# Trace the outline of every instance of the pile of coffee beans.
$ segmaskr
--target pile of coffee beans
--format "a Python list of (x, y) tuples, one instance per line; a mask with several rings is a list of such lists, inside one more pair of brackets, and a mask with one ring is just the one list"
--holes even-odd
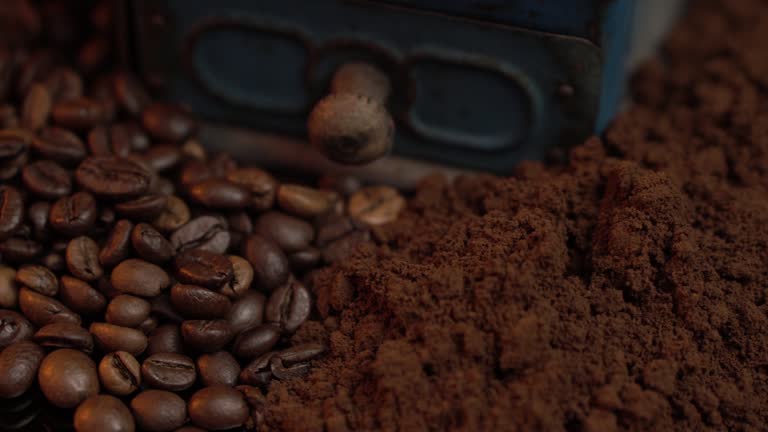
[[(52, 406), (66, 410), (77, 432), (224, 430), (243, 426), (258, 427), (267, 413), (264, 396), (272, 380), (301, 379), (328, 348), (318, 343), (290, 344), (291, 336), (314, 316), (313, 294), (307, 285), (313, 270), (345, 258), (358, 245), (369, 240), (372, 227), (394, 220), (405, 202), (396, 190), (383, 186), (363, 187), (353, 178), (326, 176), (313, 185), (284, 182), (261, 168), (242, 166), (227, 154), (209, 154), (196, 138), (198, 123), (185, 108), (153, 100), (141, 81), (129, 72), (110, 70), (111, 46), (106, 32), (113, 27), (107, 2), (95, 6), (84, 23), (67, 1), (43, 1), (35, 8), (25, 1), (7, 0), (0, 8), (0, 23), (8, 22), (11, 33), (0, 36), (0, 398), (18, 401), (38, 391)], [(15, 425), (21, 431), (31, 419), (17, 418)]]

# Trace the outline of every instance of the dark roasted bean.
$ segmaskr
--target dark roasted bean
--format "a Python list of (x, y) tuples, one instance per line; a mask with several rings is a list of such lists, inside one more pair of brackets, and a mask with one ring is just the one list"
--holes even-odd
[(133, 224), (127, 220), (120, 220), (115, 224), (99, 254), (99, 261), (103, 267), (113, 267), (127, 259), (130, 254), (131, 247), (130, 240), (133, 229)]
[(265, 317), (267, 322), (276, 323), (286, 332), (294, 332), (302, 324), (307, 320), (311, 312), (312, 303), (310, 294), (304, 285), (294, 279), (273, 292), (268, 300), (265, 311)]
[(135, 356), (140, 354), (146, 349), (147, 343), (147, 337), (141, 331), (131, 328), (113, 325), (106, 323), (92, 323), (90, 327), (90, 331), (99, 347), (105, 352), (120, 351), (125, 351), (130, 353)]
[(255, 291), (248, 291), (244, 296), (233, 303), (226, 318), (230, 323), (234, 333), (236, 335), (248, 328), (256, 326), (262, 323), (266, 299), (264, 295)]
[(135, 423), (130, 411), (123, 402), (113, 396), (107, 395), (97, 395), (89, 398), (82, 402), (77, 408), (74, 415), (74, 426), (78, 432), (133, 432), (135, 429)]
[(45, 158), (53, 160), (68, 166), (82, 161), (87, 155), (86, 148), (81, 139), (75, 134), (65, 129), (53, 127), (42, 129), (38, 138), (32, 140), (32, 146), (36, 153)]
[(66, 322), (50, 323), (43, 327), (34, 334), (32, 340), (41, 346), (52, 348), (70, 348), (80, 350), (87, 353), (91, 353), (94, 345), (93, 339), (90, 333), (85, 329), (79, 325)]
[(7, 309), (16, 308), (18, 305), (18, 294), (19, 288), (15, 282), (15, 278), (16, 272), (13, 268), (0, 265), (0, 309)]
[(84, 88), (82, 78), (78, 73), (71, 68), (67, 67), (57, 67), (45, 78), (45, 85), (50, 93), (53, 103), (74, 100), (82, 97)]
[(170, 302), (170, 296), (167, 294), (163, 294), (156, 297), (151, 300), (152, 310), (152, 314), (156, 315), (160, 318), (164, 320), (176, 323), (183, 321), (183, 317), (176, 312)]
[(256, 233), (277, 243), (285, 253), (289, 254), (307, 249), (311, 244), (314, 239), (315, 232), (311, 224), (301, 219), (275, 211), (271, 211), (265, 213), (258, 218), (253, 229)]
[(180, 170), (179, 179), (180, 184), (186, 189), (199, 182), (212, 178), (213, 174), (208, 165), (203, 160), (189, 160), (184, 163)]
[(85, 98), (81, 98), (70, 100), (57, 102), (53, 107), (53, 118), (55, 123), (64, 127), (79, 130), (86, 130), (107, 122), (111, 119), (111, 114), (109, 109), (103, 102)]
[(109, 40), (103, 37), (93, 37), (83, 43), (83, 44), (78, 55), (77, 61), (79, 68), (86, 73), (91, 74), (100, 70), (104, 67), (108, 60), (111, 52)]
[(187, 409), (186, 402), (180, 397), (174, 393), (168, 391), (158, 390), (145, 390), (136, 396), (130, 403), (131, 409), (136, 422), (141, 429), (150, 432), (154, 432), (171, 431), (182, 426), (187, 420)]
[(158, 295), (171, 284), (167, 273), (161, 268), (151, 263), (142, 260), (134, 259), (129, 259), (120, 263), (113, 271), (111, 275), (111, 283), (118, 291), (143, 297), (154, 297)]
[(81, 318), (64, 305), (55, 299), (38, 293), (23, 287), (20, 291), (19, 300), (20, 308), (26, 317), (33, 323), (39, 327), (55, 322), (69, 322), (80, 325)]
[(241, 209), (249, 205), (251, 198), (250, 192), (245, 188), (229, 181), (222, 179), (213, 178), (201, 181), (192, 185), (189, 189), (189, 197), (197, 203), (207, 207), (223, 209)]
[(310, 248), (305, 250), (292, 253), (287, 257), (292, 270), (297, 273), (303, 273), (317, 267), (322, 257), (321, 251), (315, 248)]
[(55, 275), (50, 270), (43, 266), (39, 265), (28, 265), (22, 267), (16, 272), (15, 281), (20, 284), (47, 296), (54, 296), (58, 293), (59, 287), (58, 281)]
[(113, 88), (115, 96), (118, 102), (125, 111), (134, 116), (140, 115), (145, 108), (150, 104), (151, 100), (147, 92), (137, 78), (128, 72), (121, 71), (115, 74), (113, 80)]
[(284, 363), (288, 365), (309, 361), (319, 356), (325, 352), (327, 348), (326, 346), (320, 343), (305, 343), (303, 344), (297, 345), (281, 351), (277, 354)]
[(219, 288), (219, 292), (232, 299), (236, 299), (242, 297), (250, 289), (254, 275), (253, 268), (249, 262), (243, 258), (235, 255), (227, 256), (233, 268), (233, 275), (231, 279)]
[(103, 294), (102, 294), (87, 283), (79, 279), (65, 275), (60, 279), (60, 292), (59, 296), (62, 302), (72, 310), (77, 313), (87, 315), (94, 315), (103, 311), (106, 305), (106, 300)]
[(287, 212), (302, 217), (310, 218), (318, 216), (328, 212), (331, 208), (334, 198), (334, 193), (315, 189), (304, 186), (291, 184), (283, 184), (278, 188), (277, 195), (277, 201), (281, 208)]
[(274, 204), (278, 186), (278, 182), (267, 172), (257, 168), (242, 168), (228, 171), (226, 175), (227, 180), (246, 188), (251, 192), (251, 197), (250, 207), (254, 210), (259, 211), (263, 211), (271, 208)]
[(99, 157), (93, 156), (88, 158), (78, 166), (75, 175), (78, 182), (81, 186), (97, 195), (105, 198), (126, 200), (137, 197), (147, 192), (150, 186), (151, 173), (135, 162), (129, 159), (107, 156)]
[(122, 202), (115, 205), (115, 210), (122, 216), (133, 220), (150, 221), (156, 219), (166, 208), (168, 201), (168, 197), (160, 194), (147, 194), (135, 200)]
[(108, 127), (103, 125), (93, 128), (88, 135), (88, 145), (91, 155), (96, 156), (109, 156), (128, 157), (132, 150), (131, 143), (125, 140), (113, 141)]
[(363, 186), (358, 178), (346, 175), (339, 175), (327, 174), (320, 177), (318, 181), (318, 186), (320, 189), (331, 190), (335, 191), (344, 196), (349, 196), (358, 191)]
[(242, 368), (241, 372), (239, 376), (239, 381), (246, 384), (261, 387), (266, 387), (272, 379), (272, 373), (270, 369), (270, 363), (272, 358), (278, 354), (275, 352), (268, 352), (258, 357)]
[(227, 153), (223, 152), (219, 152), (213, 156), (210, 160), (209, 165), (211, 169), (213, 177), (223, 177), (227, 174), (238, 169), (237, 163), (231, 155)]
[(220, 385), (235, 386), (240, 372), (240, 367), (236, 359), (228, 351), (221, 351), (214, 353), (201, 355), (196, 362), (198, 371), (203, 385), (207, 386)]
[(221, 254), (225, 253), (229, 246), (230, 240), (230, 236), (224, 221), (216, 217), (210, 216), (202, 216), (190, 221), (186, 224), (175, 231), (170, 238), (172, 246), (177, 253), (194, 249), (200, 249), (215, 253)]
[(183, 158), (190, 159), (194, 159), (204, 161), (207, 159), (207, 154), (205, 149), (202, 145), (196, 138), (192, 138), (185, 141), (180, 150)]
[(181, 161), (181, 156), (178, 147), (175, 145), (155, 145), (143, 153), (141, 157), (154, 171), (159, 172), (166, 171), (176, 166)]
[(49, 223), (48, 223), (51, 204), (45, 201), (40, 201), (29, 206), (27, 213), (28, 219), (32, 227), (33, 235), (37, 240), (44, 241), (48, 239), (49, 235)]
[(205, 288), (194, 285), (188, 285), (176, 284), (171, 289), (170, 297), (172, 306), (184, 317), (190, 319), (215, 319), (224, 317), (231, 306), (230, 300), (225, 296)]
[(179, 142), (190, 136), (196, 129), (196, 125), (193, 119), (185, 112), (176, 106), (162, 103), (155, 103), (146, 107), (143, 111), (142, 115), (143, 125), (150, 135), (156, 139), (163, 141)]
[(157, 328), (159, 324), (159, 320), (154, 316), (150, 315), (140, 324), (139, 323), (138, 329), (142, 331), (144, 334), (149, 335)]
[(34, 343), (29, 341), (20, 341), (6, 347), (4, 350), (0, 351), (0, 399), (5, 399), (19, 397), (30, 389), (35, 380), (39, 367), (45, 356), (45, 352), (41, 347)]
[(146, 385), (164, 390), (174, 391), (178, 392), (193, 386), (197, 376), (194, 360), (184, 355), (175, 353), (158, 353), (150, 356), (142, 363), (141, 370), (143, 381)]
[(49, 354), (45, 357), (40, 365), (38, 373), (38, 383), (45, 397), (54, 405), (60, 408), (73, 408), (89, 397), (99, 393), (99, 382), (95, 365), (92, 359), (80, 351), (69, 349), (60, 349)]
[(141, 384), (141, 380), (140, 365), (133, 355), (124, 351), (117, 351), (108, 354), (102, 358), (98, 368), (98, 372), (101, 383), (108, 392), (120, 396), (126, 396), (138, 390)]
[(284, 364), (282, 359), (278, 354), (270, 359), (270, 370), (275, 378), (282, 380), (295, 379), (307, 375), (309, 372), (310, 365), (307, 363), (299, 363), (289, 366)]
[(158, 353), (168, 352), (173, 353), (184, 353), (180, 329), (180, 326), (176, 324), (162, 324), (150, 334), (148, 340), (149, 340), (146, 352), (147, 355), (152, 355)]
[(284, 253), (277, 244), (270, 240), (258, 235), (251, 235), (243, 242), (242, 251), (243, 257), (247, 259), (253, 267), (254, 273), (254, 283), (256, 287), (264, 290), (271, 291), (283, 284), (287, 281), (289, 274), (289, 266), (287, 258)]
[(52, 107), (52, 97), (47, 87), (42, 84), (33, 84), (30, 88), (23, 102), (21, 114), (21, 123), (23, 127), (32, 131), (37, 131), (46, 125), (50, 116)]
[(179, 282), (203, 286), (214, 289), (218, 288), (232, 279), (234, 270), (232, 263), (226, 256), (198, 249), (180, 252), (174, 259), (175, 274)]
[(173, 255), (173, 250), (169, 241), (161, 234), (150, 225), (145, 223), (139, 223), (134, 228), (131, 235), (131, 241), (134, 249), (140, 257), (148, 261), (156, 263), (161, 263), (170, 260)]
[(96, 242), (89, 237), (81, 236), (73, 239), (69, 241), (66, 251), (66, 261), (68, 269), (72, 275), (82, 280), (91, 282), (97, 280), (103, 275), (103, 271), (99, 262), (99, 248)]
[(181, 333), (184, 344), (192, 350), (203, 353), (219, 351), (232, 339), (233, 335), (231, 327), (228, 321), (222, 320), (191, 320), (189, 321), (184, 321), (181, 326)]
[(57, 199), (70, 194), (72, 190), (72, 184), (69, 172), (53, 161), (46, 161), (44, 160), (31, 163), (25, 166), (22, 171), (22, 179), (27, 190), (45, 199)]
[(376, 226), (386, 224), (394, 221), (406, 204), (405, 200), (396, 189), (388, 186), (374, 186), (364, 188), (352, 195), (349, 200), (348, 209), (350, 216), (370, 226)]
[(0, 309), (0, 351), (7, 346), (16, 342), (31, 339), (34, 333), (34, 328), (27, 318), (17, 312), (10, 310)]
[[(153, 220), (152, 225), (162, 232), (169, 233), (179, 229), (190, 221), (190, 211), (186, 203), (179, 198), (173, 195), (169, 195), (167, 204), (165, 208), (157, 218)], [(172, 244), (173, 246), (173, 238), (171, 238)], [(178, 246), (174, 245), (174, 249)]]
[(136, 152), (144, 151), (149, 148), (150, 144), (149, 138), (143, 130), (140, 125), (134, 122), (123, 122), (112, 125), (110, 129), (110, 138), (115, 148), (129, 148)]
[(18, 229), (22, 222), (24, 214), (24, 204), (21, 193), (15, 188), (7, 185), (0, 185), (0, 241), (8, 239)]
[(61, 198), (55, 202), (51, 208), (49, 218), (49, 222), (52, 228), (58, 232), (67, 236), (73, 237), (85, 234), (93, 227), (98, 213), (98, 209), (94, 197), (90, 193), (84, 192), (78, 192), (73, 195)]
[(193, 394), (189, 401), (189, 416), (196, 425), (213, 431), (229, 429), (242, 426), (248, 418), (249, 410), (243, 396), (239, 391), (227, 386), (218, 385), (204, 388)]
[(0, 130), (0, 162), (6, 162), (15, 159), (28, 151), (31, 137), (24, 133), (5, 130)]
[(18, 263), (28, 262), (33, 260), (43, 252), (43, 246), (34, 240), (21, 237), (12, 237), (0, 244), (0, 254), (4, 261)]
[(268, 352), (276, 345), (280, 338), (281, 332), (280, 328), (271, 324), (265, 324), (246, 329), (239, 334), (235, 340), (232, 347), (232, 352), (239, 357), (245, 359), (253, 359), (262, 355)]
[(111, 300), (106, 309), (105, 320), (109, 323), (115, 325), (134, 328), (139, 326), (143, 321), (149, 317), (151, 306), (149, 302), (141, 298), (129, 295), (119, 295)]

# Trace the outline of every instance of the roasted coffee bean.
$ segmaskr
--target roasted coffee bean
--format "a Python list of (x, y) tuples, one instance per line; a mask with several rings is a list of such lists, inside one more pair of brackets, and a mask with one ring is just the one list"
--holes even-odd
[(258, 325), (262, 324), (266, 300), (264, 295), (255, 291), (248, 291), (244, 296), (233, 303), (226, 317), (232, 327), (234, 334), (237, 335), (244, 330)]
[(405, 200), (396, 189), (388, 186), (375, 186), (364, 188), (352, 195), (349, 200), (348, 209), (350, 216), (370, 226), (377, 226), (389, 223), (396, 220), (400, 212), (406, 205)]
[(215, 177), (223, 177), (227, 174), (238, 169), (238, 164), (230, 154), (225, 152), (219, 152), (214, 154), (210, 160), (209, 165), (212, 171), (212, 175)]
[(333, 202), (334, 193), (319, 190), (300, 185), (290, 184), (283, 184), (278, 188), (277, 195), (277, 201), (281, 208), (287, 212), (301, 217), (310, 218), (324, 214), (330, 210)]
[(37, 131), (46, 125), (50, 116), (53, 102), (47, 87), (42, 84), (33, 84), (30, 88), (23, 102), (21, 114), (21, 125), (25, 128), (32, 131)]
[(183, 321), (183, 317), (175, 310), (171, 304), (169, 294), (163, 294), (155, 297), (151, 300), (152, 314), (157, 316), (163, 320), (176, 323)]
[(241, 209), (245, 207), (250, 203), (251, 195), (249, 191), (243, 187), (223, 179), (213, 178), (196, 183), (189, 188), (189, 197), (197, 203), (207, 207), (222, 209)]
[(262, 355), (268, 352), (276, 345), (280, 338), (281, 332), (280, 328), (271, 324), (264, 324), (244, 330), (238, 335), (233, 344), (232, 348), (232, 352), (239, 357), (245, 359), (253, 359)]
[(10, 180), (16, 176), (24, 165), (28, 162), (29, 158), (28, 153), (23, 153), (16, 158), (5, 162), (0, 162), (0, 181), (6, 181)]
[(180, 170), (179, 177), (179, 182), (184, 188), (186, 190), (190, 188), (195, 184), (213, 177), (213, 173), (208, 164), (201, 160), (189, 160), (184, 163)]
[(191, 216), (190, 211), (186, 203), (179, 198), (173, 195), (169, 195), (167, 204), (165, 208), (156, 219), (153, 220), (152, 225), (162, 232), (169, 233), (177, 230), (189, 222)]
[(239, 381), (246, 384), (261, 387), (266, 387), (272, 379), (272, 373), (270, 369), (270, 360), (278, 354), (275, 352), (268, 352), (258, 357), (245, 366), (241, 371), (239, 377)]
[(129, 295), (119, 295), (111, 300), (107, 307), (106, 311), (105, 320), (109, 323), (115, 325), (134, 328), (139, 326), (143, 321), (149, 317), (151, 306), (149, 302), (141, 298)]
[(78, 192), (70, 196), (64, 197), (56, 201), (51, 208), (49, 218), (49, 222), (52, 228), (61, 234), (72, 237), (79, 236), (87, 233), (94, 225), (98, 214), (98, 210), (95, 199), (90, 193), (84, 192)]
[(99, 393), (99, 382), (95, 363), (89, 356), (80, 351), (69, 349), (61, 349), (52, 352), (45, 357), (40, 365), (38, 373), (38, 383), (47, 400), (57, 407), (62, 408), (73, 408), (89, 397)]
[(91, 155), (96, 156), (109, 156), (128, 157), (132, 150), (131, 143), (125, 140), (119, 141), (113, 141), (108, 127), (103, 125), (93, 128), (88, 135), (88, 145)]
[(327, 347), (321, 343), (312, 342), (314, 343), (307, 343), (296, 345), (284, 350), (280, 351), (277, 355), (286, 365), (290, 365), (311, 360), (321, 355), (326, 351)]
[(219, 385), (204, 388), (193, 394), (189, 401), (188, 409), (190, 418), (198, 426), (214, 431), (223, 430), (242, 426), (248, 418), (249, 410), (243, 396), (239, 391), (227, 386)]
[(362, 184), (358, 178), (346, 175), (339, 175), (327, 174), (320, 177), (318, 181), (318, 187), (322, 189), (335, 191), (343, 196), (349, 196), (358, 191), (362, 186)]
[(79, 350), (88, 353), (92, 353), (94, 344), (92, 336), (88, 331), (79, 325), (66, 322), (50, 323), (43, 327), (34, 334), (32, 340), (41, 346), (51, 348), (70, 348)]
[(86, 282), (76, 278), (65, 275), (60, 279), (60, 290), (59, 297), (63, 303), (73, 311), (80, 314), (87, 315), (95, 315), (101, 313), (105, 308), (107, 303), (104, 295), (95, 289)]
[(241, 168), (226, 172), (226, 178), (231, 182), (237, 184), (249, 190), (252, 196), (250, 206), (253, 210), (262, 211), (272, 208), (274, 204), (278, 186), (278, 182), (267, 172), (257, 168)]
[(168, 201), (168, 197), (160, 194), (147, 194), (135, 200), (122, 202), (115, 205), (115, 210), (122, 216), (133, 220), (148, 221), (156, 219), (166, 208)]
[(59, 102), (74, 100), (82, 97), (84, 88), (82, 77), (70, 67), (58, 67), (46, 76), (44, 83), (48, 90), (54, 103)]
[(142, 160), (156, 172), (163, 172), (175, 167), (181, 161), (181, 153), (176, 145), (165, 144), (167, 145), (154, 145), (142, 154)]
[(15, 159), (28, 151), (31, 137), (23, 133), (18, 133), (6, 130), (0, 130), (0, 162), (7, 162)]
[(121, 351), (125, 351), (135, 356), (139, 355), (146, 349), (148, 341), (146, 335), (140, 331), (132, 328), (118, 326), (106, 323), (92, 323), (90, 327), (90, 331), (99, 347), (105, 352)]
[(141, 384), (141, 376), (139, 363), (134, 356), (127, 352), (123, 351), (117, 351), (108, 354), (102, 358), (98, 368), (98, 372), (101, 383), (106, 391), (119, 396), (126, 396), (138, 390)]
[(106, 38), (102, 37), (93, 37), (83, 43), (77, 58), (77, 63), (80, 69), (84, 71), (87, 74), (91, 74), (100, 70), (103, 69), (108, 60), (111, 53), (110, 44)]
[(311, 224), (301, 219), (275, 211), (271, 211), (265, 213), (259, 217), (255, 224), (255, 233), (256, 233), (277, 243), (285, 253), (289, 254), (307, 249), (311, 244), (314, 239), (315, 232)]
[(130, 404), (133, 415), (136, 422), (141, 429), (148, 432), (164, 432), (171, 431), (182, 426), (187, 420), (187, 406), (185, 401), (180, 397), (174, 393), (168, 391), (158, 390), (145, 390), (139, 394), (132, 400)]
[(123, 122), (114, 124), (110, 128), (110, 138), (115, 148), (129, 148), (136, 152), (141, 152), (147, 150), (150, 146), (150, 139), (141, 127), (140, 125), (134, 122)]
[(196, 379), (197, 375), (194, 361), (190, 358), (184, 355), (173, 353), (158, 353), (150, 356), (142, 363), (141, 370), (143, 381), (146, 385), (163, 390), (176, 391), (176, 392), (184, 390), (192, 386)]
[(44, 160), (34, 162), (25, 166), (22, 171), (22, 179), (27, 190), (45, 199), (57, 199), (70, 194), (72, 190), (72, 184), (69, 172), (53, 161), (48, 161)]
[(16, 271), (13, 268), (0, 265), (0, 309), (7, 308), (5, 309), (16, 308), (18, 305), (18, 294), (19, 288), (15, 282)]
[(83, 97), (83, 98), (57, 102), (53, 107), (53, 118), (55, 123), (64, 127), (77, 130), (87, 130), (111, 120), (111, 113), (109, 108), (103, 102)]
[(140, 325), (139, 323), (138, 329), (142, 331), (146, 335), (150, 334), (157, 328), (159, 324), (159, 320), (155, 317), (151, 315), (145, 319)]
[(318, 229), (316, 241), (317, 245), (321, 248), (350, 234), (363, 228), (358, 222), (349, 217), (345, 217), (333, 216), (323, 221), (318, 225)]
[(310, 365), (307, 363), (299, 363), (289, 366), (285, 365), (282, 359), (277, 355), (270, 359), (270, 370), (276, 379), (283, 380), (295, 379), (307, 375), (310, 369)]
[(305, 250), (292, 253), (287, 257), (292, 270), (297, 273), (303, 273), (317, 267), (322, 258), (321, 251), (315, 248), (310, 248)]
[(27, 265), (22, 267), (16, 272), (15, 281), (20, 284), (40, 293), (47, 296), (55, 296), (59, 290), (59, 284), (55, 274), (45, 267), (40, 265)]
[(31, 224), (34, 238), (40, 241), (44, 241), (48, 239), (49, 235), (49, 222), (48, 224), (51, 204), (45, 201), (39, 201), (30, 206), (27, 212), (29, 223)]
[(185, 345), (194, 351), (202, 353), (219, 351), (232, 339), (233, 335), (231, 327), (228, 321), (222, 320), (191, 320), (189, 321), (184, 321), (181, 326), (181, 334)]
[(196, 362), (201, 381), (206, 386), (220, 385), (235, 386), (240, 372), (240, 367), (236, 359), (228, 351), (220, 351), (215, 353), (201, 355)]
[(67, 322), (77, 324), (81, 324), (81, 318), (64, 305), (57, 300), (47, 296), (38, 293), (27, 288), (21, 288), (19, 298), (19, 302), (20, 308), (26, 317), (37, 326), (41, 327), (54, 322)]
[(99, 261), (102, 266), (107, 267), (114, 267), (122, 261), (126, 260), (130, 254), (131, 248), (131, 235), (134, 225), (128, 220), (119, 220), (114, 226), (102, 248), (99, 254)]
[(29, 390), (34, 382), (36, 376), (41, 363), (45, 355), (44, 349), (32, 342), (28, 341), (18, 341), (6, 347), (0, 353), (0, 399), (17, 398)]
[(22, 237), (11, 237), (0, 244), (0, 254), (5, 262), (22, 263), (32, 261), (43, 252), (43, 246), (34, 240)]
[(7, 346), (19, 341), (31, 339), (34, 333), (34, 327), (23, 315), (11, 310), (0, 309), (0, 351)]
[(36, 153), (45, 158), (50, 159), (68, 166), (82, 161), (87, 155), (86, 147), (78, 136), (67, 130), (54, 127), (49, 127), (42, 130), (37, 138), (32, 140), (32, 147)]
[(283, 284), (288, 280), (289, 272), (289, 266), (287, 258), (284, 253), (276, 243), (259, 235), (251, 235), (243, 242), (242, 251), (243, 257), (247, 259), (253, 267), (254, 275), (254, 283), (256, 287), (264, 290), (271, 291)]
[(129, 159), (109, 156), (91, 156), (81, 163), (75, 172), (75, 176), (79, 184), (89, 191), (101, 197), (112, 199), (126, 200), (140, 196), (148, 191), (152, 176), (150, 172), (135, 162)]
[(111, 277), (111, 282), (115, 289), (123, 293), (131, 294), (143, 297), (154, 297), (158, 295), (171, 284), (168, 274), (161, 268), (151, 263), (142, 260), (134, 259), (129, 259), (122, 262), (114, 268)]
[(228, 216), (227, 220), (230, 230), (244, 234), (249, 234), (253, 233), (253, 224), (251, 218), (248, 213), (244, 211), (233, 213)]
[(150, 333), (148, 340), (148, 346), (146, 352), (147, 355), (153, 355), (159, 353), (184, 353), (183, 345), (181, 336), (180, 327), (178, 324), (164, 324), (157, 327), (154, 331)]
[(291, 280), (286, 284), (275, 290), (269, 298), (265, 310), (265, 317), (267, 322), (278, 324), (285, 332), (294, 332), (302, 324), (307, 320), (311, 312), (312, 303), (310, 294), (304, 285), (295, 280)]
[(181, 142), (196, 131), (196, 125), (194, 121), (186, 112), (174, 105), (162, 103), (153, 103), (144, 109), (142, 115), (143, 124), (145, 128), (153, 138), (162, 141)]
[(218, 289), (220, 293), (232, 299), (236, 299), (242, 297), (250, 289), (254, 275), (253, 268), (249, 262), (243, 258), (235, 255), (231, 255), (227, 257), (231, 264), (233, 269), (233, 277)]
[(171, 236), (171, 243), (176, 253), (194, 249), (200, 249), (214, 253), (221, 254), (225, 253), (229, 246), (230, 240), (230, 236), (224, 221), (216, 217), (210, 216), (201, 216), (190, 221), (175, 231)]
[(177, 311), (184, 317), (190, 319), (215, 319), (224, 317), (231, 306), (230, 300), (225, 296), (205, 288), (194, 285), (188, 285), (176, 284), (171, 289), (170, 295), (171, 303), (176, 311)]
[(78, 432), (135, 432), (135, 423), (130, 411), (123, 402), (113, 396), (107, 395), (97, 395), (89, 398), (82, 402), (75, 411), (74, 418), (74, 426)]
[(154, 263), (161, 263), (170, 260), (174, 253), (170, 242), (161, 234), (150, 225), (145, 223), (139, 223), (134, 228), (131, 235), (131, 241), (134, 249), (141, 258)]
[(96, 286), (99, 292), (103, 294), (107, 299), (111, 299), (116, 297), (124, 293), (117, 290), (113, 286), (109, 277), (102, 277), (97, 281)]
[(205, 149), (199, 141), (199, 140), (194, 138), (186, 140), (180, 149), (182, 157), (186, 159), (193, 159), (203, 161), (207, 160), (207, 154)]
[(115, 73), (113, 80), (113, 89), (116, 100), (125, 111), (134, 116), (138, 116), (151, 102), (150, 96), (136, 77), (125, 71)]
[(174, 265), (176, 278), (181, 282), (216, 289), (232, 279), (234, 270), (232, 263), (226, 256), (198, 249), (180, 252), (174, 259)]
[(90, 282), (97, 280), (103, 275), (103, 270), (99, 262), (99, 248), (97, 243), (89, 237), (81, 236), (70, 240), (66, 250), (66, 261), (68, 269), (72, 275), (82, 280)]
[(15, 188), (7, 185), (0, 185), (0, 241), (8, 239), (20, 226), (23, 220), (24, 212), (24, 204), (21, 193)]
[(103, 226), (108, 227), (112, 226), (116, 220), (116, 214), (111, 207), (103, 207), (99, 215), (98, 220)]
[(51, 253), (44, 256), (40, 259), (40, 263), (44, 266), (50, 270), (58, 273), (63, 272), (66, 268), (66, 263), (65, 259), (61, 254), (55, 253)]

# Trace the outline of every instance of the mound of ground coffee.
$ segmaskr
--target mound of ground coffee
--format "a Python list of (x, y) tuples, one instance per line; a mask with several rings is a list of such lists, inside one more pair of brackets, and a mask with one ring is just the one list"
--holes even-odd
[(293, 337), (295, 343), (320, 341), (329, 345), (328, 355), (316, 363), (306, 379), (272, 383), (261, 413), (252, 420), (277, 429), (314, 431), (381, 430), (641, 431), (724, 430), (759, 431), (768, 429), (768, 103), (768, 61), (763, 48), (768, 36), (768, 9), (758, 0), (700, 0), (666, 42), (664, 58), (645, 64), (633, 82), (636, 106), (618, 118), (603, 140), (593, 139), (571, 151), (569, 163), (560, 166), (524, 163), (513, 178), (478, 177), (449, 183), (440, 178), (426, 178), (398, 222), (373, 231), (377, 246), (363, 246), (352, 260), (314, 274), (312, 287), (322, 320), (306, 323)]

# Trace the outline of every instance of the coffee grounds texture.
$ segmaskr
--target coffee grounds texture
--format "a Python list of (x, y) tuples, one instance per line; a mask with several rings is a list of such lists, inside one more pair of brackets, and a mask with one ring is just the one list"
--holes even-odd
[(633, 80), (634, 107), (619, 116), (602, 139), (594, 138), (571, 150), (569, 161), (559, 166), (524, 162), (510, 179), (481, 176), (449, 182), (439, 177), (425, 178), (397, 223), (374, 230), (375, 246), (363, 246), (348, 262), (312, 275), (321, 321), (307, 323), (294, 337), (296, 342), (323, 340), (330, 348), (326, 358), (315, 362), (307, 379), (273, 383), (267, 395), (266, 426), (280, 430), (338, 432), (355, 430), (424, 431), (763, 431), (768, 430), (768, 62), (764, 47), (768, 37), (768, 7), (762, 1), (698, 1), (664, 44), (663, 56), (644, 65)]

